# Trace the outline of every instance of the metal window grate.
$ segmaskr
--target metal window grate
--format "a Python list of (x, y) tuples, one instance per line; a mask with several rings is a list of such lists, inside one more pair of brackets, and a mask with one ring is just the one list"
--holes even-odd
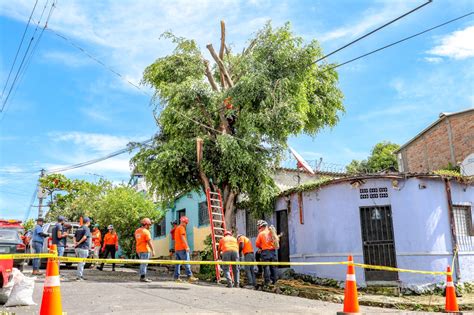
[(453, 205), (453, 210), (455, 225), (456, 233), (456, 237), (458, 245), (459, 251), (474, 251), (474, 236), (471, 236), (472, 226), (472, 221), (471, 216), (472, 214), (470, 206), (461, 206)]
[(246, 231), (247, 237), (256, 237), (258, 234), (257, 223), (257, 219), (253, 217), (253, 215), (249, 212), (247, 210), (246, 215)]
[(207, 201), (203, 201), (205, 202), (200, 202), (198, 205), (198, 223), (200, 226), (209, 224), (209, 216), (207, 204)]

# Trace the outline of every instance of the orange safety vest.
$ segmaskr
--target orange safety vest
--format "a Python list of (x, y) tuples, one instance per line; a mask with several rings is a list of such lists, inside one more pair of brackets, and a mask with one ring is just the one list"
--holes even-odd
[(271, 231), (267, 228), (266, 228), (258, 234), (256, 241), (256, 246), (262, 250), (274, 250), (276, 249)]
[(219, 243), (219, 250), (222, 252), (233, 251), (238, 252), (239, 250), (238, 244), (236, 238), (232, 236), (228, 235), (221, 239)]
[(92, 232), (92, 238), (93, 242), (96, 247), (100, 247), (101, 245), (101, 234), (100, 230), (97, 230)]
[(251, 241), (246, 237), (245, 236), (241, 236), (239, 239), (239, 248), (241, 243), (242, 245), (243, 243), (243, 247), (242, 252), (244, 255), (249, 253), (253, 253), (254, 252)]

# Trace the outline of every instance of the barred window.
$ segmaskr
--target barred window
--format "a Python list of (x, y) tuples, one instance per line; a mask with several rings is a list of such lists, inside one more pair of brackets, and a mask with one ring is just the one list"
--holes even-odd
[(198, 205), (198, 222), (199, 226), (209, 224), (209, 216), (207, 204), (207, 201), (203, 201), (205, 202), (200, 202)]
[(458, 245), (460, 251), (474, 251), (474, 236), (472, 224), (472, 211), (470, 206), (463, 206), (453, 205), (453, 211), (455, 222), (456, 236)]
[(255, 237), (258, 235), (257, 220), (259, 219), (254, 218), (254, 217), (251, 213), (247, 211), (246, 214), (246, 236), (250, 238), (251, 237)]
[(159, 221), (160, 222), (154, 224), (154, 236), (155, 238), (163, 236), (167, 235), (166, 234), (166, 222), (164, 217), (163, 219)]

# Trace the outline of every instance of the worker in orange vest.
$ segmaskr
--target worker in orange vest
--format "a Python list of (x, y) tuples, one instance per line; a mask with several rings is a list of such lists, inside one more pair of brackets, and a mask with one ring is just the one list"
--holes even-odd
[[(237, 240), (239, 245), (239, 249), (240, 257), (243, 257), (245, 262), (253, 262), (255, 261), (254, 252), (251, 241), (245, 236), (241, 234), (237, 235)], [(256, 278), (254, 268), (254, 266), (247, 265), (245, 266), (246, 276), (247, 274), (248, 285), (254, 287), (252, 288), (257, 288), (256, 283)]]
[(101, 251), (101, 246), (102, 236), (101, 232), (99, 228), (99, 224), (95, 224), (92, 233), (92, 243), (94, 244), (94, 248), (93, 257), (96, 259), (98, 259)]
[[(229, 231), (225, 231), (224, 236), (219, 242), (219, 253), (223, 261), (232, 261), (237, 262), (239, 259), (239, 246), (236, 238), (231, 235), (233, 234)], [(234, 283), (232, 283), (232, 279), (230, 273), (230, 265), (221, 265), (225, 275), (225, 277), (227, 280), (227, 287), (231, 288), (234, 286), (238, 288), (239, 286), (239, 265), (232, 265), (232, 270), (234, 279)]]
[(170, 243), (170, 248), (169, 253), (170, 251), (170, 258), (175, 251), (175, 231), (178, 225), (177, 220), (171, 222), (172, 228), (170, 231), (171, 240)]
[[(180, 224), (175, 229), (174, 235), (175, 243), (175, 250), (176, 260), (189, 261), (190, 259), (190, 248), (187, 240), (186, 227), (189, 222), (189, 218), (183, 215), (180, 219)], [(199, 280), (193, 276), (190, 264), (185, 264), (185, 270), (188, 281), (193, 282)], [(175, 267), (174, 277), (175, 281), (180, 282), (180, 269), (181, 265), (176, 264)]]
[[(141, 227), (136, 230), (134, 234), (136, 242), (136, 251), (138, 255), (140, 260), (149, 260), (154, 254), (154, 248), (150, 231), (149, 231), (153, 222), (149, 218), (145, 218), (141, 220)], [(145, 264), (140, 264), (140, 282), (150, 282), (153, 281), (147, 278), (146, 279), (147, 267), (148, 264), (144, 263)]]
[[(117, 234), (114, 229), (113, 225), (109, 225), (108, 227), (108, 231), (104, 237), (102, 249), (103, 254), (104, 252), (103, 258), (105, 259), (110, 255), (112, 259), (116, 259), (116, 251), (118, 251), (118, 238)], [(96, 268), (103, 271), (104, 264), (103, 262), (100, 267)], [(115, 264), (112, 264), (112, 271), (115, 271)]]
[[(272, 233), (268, 227), (268, 223), (263, 220), (257, 220), (257, 226), (259, 233), (256, 240), (256, 245), (261, 252), (261, 257), (262, 261), (267, 262), (277, 262), (276, 248), (273, 237)], [(264, 279), (265, 285), (269, 285), (271, 280), (274, 285), (277, 280), (277, 271), (275, 266), (264, 266)]]

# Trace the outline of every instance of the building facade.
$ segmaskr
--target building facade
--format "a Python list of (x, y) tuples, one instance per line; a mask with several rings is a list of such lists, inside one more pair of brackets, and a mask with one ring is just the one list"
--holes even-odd
[[(465, 184), (452, 180), (446, 182), (443, 178), (436, 176), (408, 177), (381, 175), (367, 178), (353, 178), (337, 179), (310, 190), (281, 195), (277, 200), (274, 214), (266, 218), (283, 236), (278, 258), (283, 261), (304, 262), (330, 262), (345, 261), (348, 255), (353, 255), (355, 262), (417, 270), (445, 271), (447, 266), (453, 261), (454, 247), (458, 248), (455, 263), (456, 280), (474, 282), (474, 236), (472, 217), (472, 210), (474, 206), (474, 184)], [(363, 269), (357, 269), (357, 280), (359, 285), (366, 285), (384, 283), (402, 286), (437, 283), (445, 280), (443, 276), (393, 272)], [(342, 265), (293, 267), (297, 272), (344, 281), (346, 267)], [(244, 211), (239, 211), (237, 224), (239, 232), (254, 235), (254, 220)], [(451, 230), (451, 220), (453, 221), (455, 230)]]
[(396, 151), (399, 169), (400, 172), (412, 173), (419, 172), (428, 172), (445, 168), (449, 165), (456, 166), (463, 162), (469, 155), (474, 153), (474, 108), (454, 113), (441, 113), (438, 120), (437, 120), (409, 141), (403, 145)]

